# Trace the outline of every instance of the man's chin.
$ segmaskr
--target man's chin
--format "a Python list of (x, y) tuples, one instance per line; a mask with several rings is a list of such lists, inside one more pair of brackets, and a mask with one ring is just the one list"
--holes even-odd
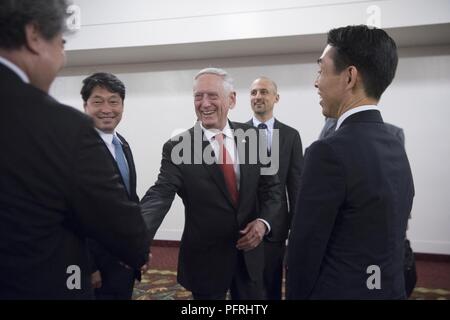
[(114, 127), (112, 126), (102, 126), (98, 127), (98, 129), (105, 133), (113, 133), (114, 131)]

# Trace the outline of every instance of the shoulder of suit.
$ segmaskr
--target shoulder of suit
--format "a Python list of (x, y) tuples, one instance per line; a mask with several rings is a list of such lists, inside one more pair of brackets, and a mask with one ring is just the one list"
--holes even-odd
[[(51, 96), (37, 88), (29, 84), (21, 83), (22, 87), (20, 88), (24, 106), (28, 106), (33, 109), (42, 116), (47, 118), (49, 122), (53, 119), (55, 123), (59, 123), (63, 126), (69, 128), (78, 127), (83, 124), (86, 124), (92, 127), (93, 125), (93, 121), (89, 116), (73, 107), (61, 103)], [(28, 103), (33, 100), (32, 104)], [(21, 103), (18, 100), (17, 103)]]
[(255, 126), (253, 124), (253, 119), (248, 120), (250, 121), (248, 121), (244, 123), (251, 126)]
[(403, 132), (403, 129), (392, 124), (388, 123), (385, 122), (385, 124), (389, 131), (393, 133), (393, 134), (397, 134), (397, 135), (402, 132)]
[(324, 153), (322, 152), (331, 153), (335, 153), (335, 149), (340, 147), (337, 144), (330, 141), (332, 137), (328, 137), (326, 138), (317, 140), (312, 143), (305, 151), (305, 156), (307, 150), (309, 154), (314, 153)]
[(291, 133), (295, 133), (299, 134), (298, 130), (290, 126), (285, 124), (282, 122), (278, 120), (277, 119), (275, 123), (279, 126), (278, 127), (284, 131), (293, 134)]
[(248, 123), (235, 122), (231, 122), (232, 129), (241, 129), (245, 130), (250, 129), (255, 129), (255, 127), (247, 122)]
[(51, 101), (48, 105), (52, 107), (52, 112), (54, 112), (59, 117), (68, 119), (70, 122), (74, 123), (83, 124), (81, 123), (87, 124), (92, 127), (93, 127), (93, 121), (91, 117), (90, 117), (86, 114), (78, 110), (73, 107), (63, 104), (57, 101), (50, 97), (53, 101), (53, 104)]
[(123, 143), (128, 144), (126, 140), (120, 133), (116, 131), (116, 133), (119, 138), (122, 142)]
[(194, 135), (194, 128), (196, 127), (193, 127), (180, 133), (172, 137), (165, 142), (165, 144), (170, 145), (175, 145), (179, 143), (180, 142), (185, 141), (185, 139), (191, 139)]

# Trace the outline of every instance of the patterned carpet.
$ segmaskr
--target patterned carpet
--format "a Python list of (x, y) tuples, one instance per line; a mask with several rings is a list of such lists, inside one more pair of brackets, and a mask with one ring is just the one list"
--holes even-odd
[(178, 284), (176, 278), (176, 271), (150, 269), (144, 274), (140, 283), (136, 283), (133, 294), (133, 300), (192, 300), (192, 296), (191, 293)]
[[(143, 276), (141, 283), (137, 283), (134, 290), (133, 297), (134, 300), (191, 300), (192, 298), (191, 294), (178, 284), (176, 280), (176, 271), (151, 269)], [(450, 290), (440, 289), (431, 289), (419, 287), (416, 287), (410, 299), (411, 300), (450, 300)]]

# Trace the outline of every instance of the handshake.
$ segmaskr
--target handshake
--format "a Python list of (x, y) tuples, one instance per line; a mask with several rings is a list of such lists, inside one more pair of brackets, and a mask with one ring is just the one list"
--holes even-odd
[[(102, 287), (102, 278), (100, 270), (97, 270), (91, 274), (91, 284), (93, 289), (98, 289)], [(149, 252), (147, 262), (140, 268), (141, 274), (145, 274), (149, 269), (150, 267), (150, 263), (152, 256), (151, 252)], [(122, 262), (119, 262), (119, 264), (126, 268), (131, 270), (132, 268)]]

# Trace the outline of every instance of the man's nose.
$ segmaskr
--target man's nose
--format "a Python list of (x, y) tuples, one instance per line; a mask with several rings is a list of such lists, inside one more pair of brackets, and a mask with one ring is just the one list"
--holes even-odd
[(201, 99), (200, 101), (202, 106), (207, 106), (211, 104), (211, 101), (209, 95), (205, 93), (206, 94), (203, 94)]
[(111, 105), (110, 107), (109, 103), (106, 102), (102, 104), (100, 110), (101, 113), (110, 113), (111, 111)]

